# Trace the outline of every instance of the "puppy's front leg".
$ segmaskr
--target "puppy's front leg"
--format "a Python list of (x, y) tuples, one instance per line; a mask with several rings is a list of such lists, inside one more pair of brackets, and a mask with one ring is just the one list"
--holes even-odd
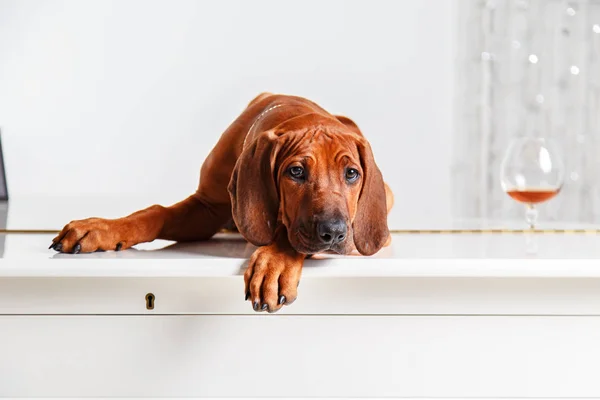
[(207, 240), (216, 233), (231, 216), (231, 204), (211, 204), (202, 200), (199, 196), (193, 195), (170, 207), (155, 205), (122, 218), (115, 219), (91, 218), (71, 222), (64, 227), (58, 236), (54, 238), (50, 247), (58, 252), (69, 253), (83, 253), (106, 250), (122, 250), (143, 242), (149, 242), (158, 239), (181, 241)]
[(252, 254), (246, 271), (244, 275), (246, 295), (246, 300), (251, 301), (254, 311), (267, 311), (271, 313), (278, 311), (284, 305), (288, 305), (295, 301), (297, 294), (297, 288), (300, 280), (303, 263), (306, 255), (299, 253), (291, 247), (287, 237), (287, 232), (285, 228), (280, 228), (272, 244), (260, 247)]

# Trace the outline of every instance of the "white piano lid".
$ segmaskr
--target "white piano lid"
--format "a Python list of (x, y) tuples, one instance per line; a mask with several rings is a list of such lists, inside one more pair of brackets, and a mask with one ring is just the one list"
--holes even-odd
[[(528, 253), (528, 246), (533, 246), (523, 234), (395, 234), (391, 245), (372, 257), (325, 255), (306, 261), (303, 276), (335, 277), (350, 276), (472, 277), (516, 276), (521, 277), (600, 277), (600, 235), (535, 235), (532, 239), (537, 249), (536, 254)], [(95, 276), (164, 277), (199, 276), (230, 277), (241, 274), (254, 247), (235, 234), (220, 234), (210, 241), (194, 243), (174, 243), (160, 240), (120, 252), (113, 251), (74, 255), (57, 253), (48, 247), (54, 234), (1, 234), (0, 239), (2, 254), (0, 261), (0, 276), (40, 277), (55, 276)]]
[[(476, 277), (512, 276), (527, 277), (600, 277), (600, 235), (579, 234), (395, 234), (391, 246), (370, 257), (325, 255), (306, 261), (303, 276), (326, 277), (347, 276)], [(141, 244), (127, 251), (71, 255), (58, 253), (48, 249), (54, 234), (8, 234), (0, 234), (0, 276), (26, 277), (49, 276), (128, 276), (132, 277), (193, 276), (233, 277), (242, 274), (247, 259), (254, 249), (237, 234), (221, 234), (209, 242), (189, 243), (176, 243), (163, 241)], [(32, 198), (11, 200), (6, 219), (8, 229), (59, 229), (70, 220), (93, 216), (118, 217), (153, 203), (140, 198), (113, 198), (88, 199)], [(432, 222), (421, 225), (406, 225), (411, 229), (436, 229), (498, 227), (522, 227), (521, 222), (491, 224), (483, 221), (446, 222), (436, 226)], [(554, 227), (567, 228), (591, 228), (586, 226), (559, 224)], [(542, 224), (546, 229), (552, 225)]]

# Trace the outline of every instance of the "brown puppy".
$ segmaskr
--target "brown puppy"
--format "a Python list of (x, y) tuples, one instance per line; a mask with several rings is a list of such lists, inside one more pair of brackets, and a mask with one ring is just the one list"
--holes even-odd
[(364, 255), (375, 254), (388, 240), (387, 214), (392, 205), (392, 195), (375, 163), (369, 144), (353, 121), (345, 117), (331, 115), (313, 102), (299, 97), (263, 93), (253, 100), (224, 133), (201, 167), (199, 186), (195, 194), (170, 207), (155, 205), (125, 217), (112, 220), (93, 218), (69, 222), (53, 241), (51, 248), (57, 251), (75, 253), (125, 249), (138, 243), (161, 239), (180, 241), (207, 240), (232, 220), (246, 240), (259, 247), (253, 254), (244, 277), (246, 296), (252, 303), (254, 310), (274, 312), (296, 299), (303, 261), (308, 255), (326, 251), (348, 254), (355, 249)]

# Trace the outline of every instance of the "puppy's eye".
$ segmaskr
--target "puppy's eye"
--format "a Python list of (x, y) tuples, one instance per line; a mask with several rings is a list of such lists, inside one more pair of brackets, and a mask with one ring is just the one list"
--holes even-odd
[(350, 168), (346, 170), (346, 172), (345, 177), (348, 182), (353, 182), (357, 180), (359, 176), (359, 174), (357, 170), (352, 168)]
[(303, 168), (301, 167), (295, 166), (288, 169), (289, 175), (296, 179), (304, 179), (305, 175), (305, 172)]

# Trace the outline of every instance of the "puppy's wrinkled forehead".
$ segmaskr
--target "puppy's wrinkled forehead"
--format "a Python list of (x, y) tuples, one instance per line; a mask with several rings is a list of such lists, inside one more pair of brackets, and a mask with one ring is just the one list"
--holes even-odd
[(359, 163), (359, 155), (354, 134), (350, 132), (345, 132), (318, 127), (300, 132), (293, 132), (286, 137), (278, 158), (280, 166), (287, 161), (293, 160), (305, 163), (306, 165), (324, 167), (341, 164), (345, 162), (355, 163)]

